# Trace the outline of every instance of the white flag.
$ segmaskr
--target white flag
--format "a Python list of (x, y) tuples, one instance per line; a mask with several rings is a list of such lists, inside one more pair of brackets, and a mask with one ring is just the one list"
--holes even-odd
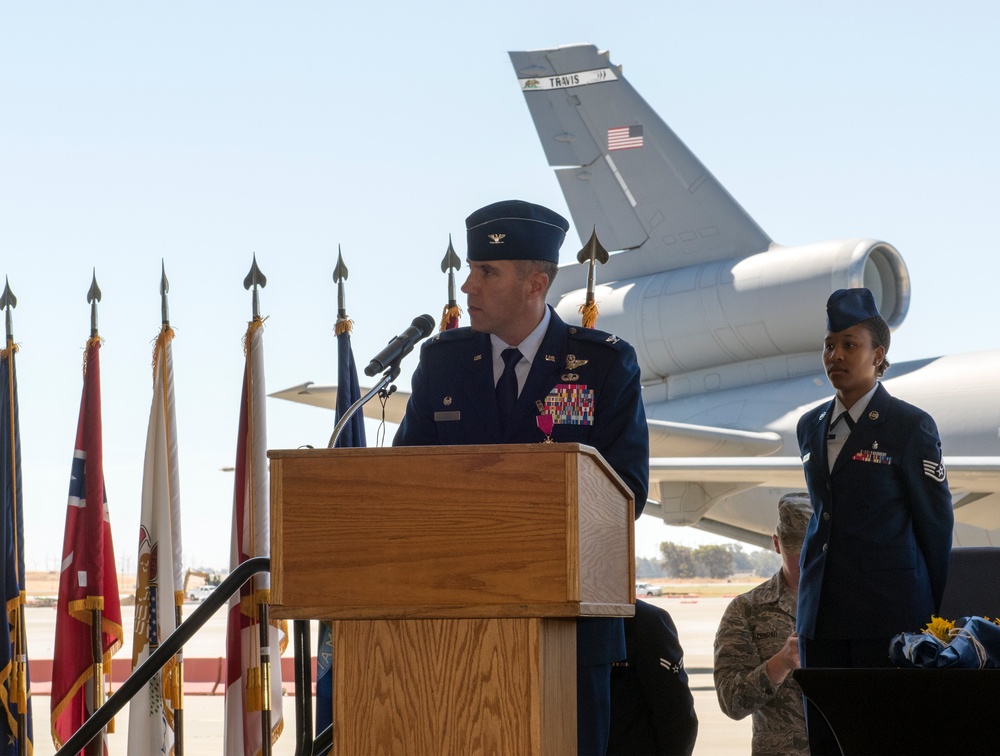
[[(179, 481), (171, 341), (174, 333), (166, 324), (158, 336), (154, 353), (154, 388), (146, 444), (141, 507), (132, 663), (133, 669), (143, 662), (177, 626), (177, 606), (183, 603), (181, 524), (179, 500)], [(134, 756), (153, 754), (172, 754), (174, 750), (174, 708), (180, 696), (177, 661), (175, 657), (132, 699), (129, 710), (128, 753)]]
[[(227, 756), (255, 756), (262, 751), (262, 708), (270, 698), (271, 742), (275, 742), (283, 729), (280, 655), (288, 641), (283, 622), (268, 626), (267, 641), (261, 644), (259, 606), (270, 602), (269, 576), (263, 572), (252, 579), (229, 602), (227, 632), (227, 674), (225, 700), (225, 752)], [(269, 555), (269, 482), (266, 433), (265, 392), (262, 339), (263, 321), (256, 317), (250, 324), (245, 339), (246, 361), (242, 393), (236, 458), (231, 558), (230, 571), (249, 558)], [(262, 658), (270, 660), (269, 697), (261, 684)]]

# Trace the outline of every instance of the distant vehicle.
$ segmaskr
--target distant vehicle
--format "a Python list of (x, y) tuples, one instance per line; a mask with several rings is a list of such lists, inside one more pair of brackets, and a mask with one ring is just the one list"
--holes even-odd
[(636, 596), (644, 596), (648, 597), (655, 596), (662, 596), (662, 587), (654, 584), (642, 582), (644, 583), (635, 583), (635, 592)]
[(189, 600), (200, 602), (207, 598), (213, 593), (217, 586), (215, 585), (207, 584), (196, 587), (188, 592), (187, 596)]

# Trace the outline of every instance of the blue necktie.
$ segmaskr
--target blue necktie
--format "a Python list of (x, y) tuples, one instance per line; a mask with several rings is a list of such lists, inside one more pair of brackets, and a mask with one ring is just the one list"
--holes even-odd
[(516, 364), (521, 360), (522, 355), (517, 348), (509, 348), (500, 353), (505, 365), (502, 375), (496, 385), (496, 398), (501, 428), (505, 432), (516, 407), (518, 392), (518, 383), (515, 368)]

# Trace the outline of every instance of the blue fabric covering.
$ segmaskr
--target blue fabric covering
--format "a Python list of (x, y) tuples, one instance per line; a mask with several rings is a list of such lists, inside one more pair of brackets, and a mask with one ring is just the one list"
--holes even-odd
[(981, 617), (967, 617), (956, 621), (954, 637), (947, 644), (932, 635), (921, 633), (905, 633), (895, 636), (890, 643), (890, 659), (898, 667), (990, 669), (1000, 668), (1000, 626)]

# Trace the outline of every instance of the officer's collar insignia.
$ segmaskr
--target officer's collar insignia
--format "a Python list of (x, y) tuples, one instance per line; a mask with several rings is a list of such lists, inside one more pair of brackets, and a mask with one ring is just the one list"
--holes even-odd
[(612, 343), (612, 344), (616, 343), (621, 340), (618, 337), (614, 335), (609, 335), (607, 339), (606, 338), (606, 343)]
[(876, 420), (880, 417), (878, 411), (873, 410), (868, 415), (871, 420)]
[(566, 370), (574, 370), (579, 367), (586, 365), (588, 362), (588, 360), (579, 360), (572, 354), (568, 354), (566, 360)]
[(545, 361), (550, 362), (555, 362), (556, 360), (555, 355), (545, 355)]
[(825, 419), (827, 413), (824, 411), (819, 417), (818, 419), (821, 420)]
[(490, 244), (496, 245), (498, 244), (502, 244), (506, 234), (496, 233), (492, 233), (487, 235), (490, 240)]
[(479, 361), (482, 359), (482, 355), (480, 354), (478, 354), (473, 357), (473, 361)]

